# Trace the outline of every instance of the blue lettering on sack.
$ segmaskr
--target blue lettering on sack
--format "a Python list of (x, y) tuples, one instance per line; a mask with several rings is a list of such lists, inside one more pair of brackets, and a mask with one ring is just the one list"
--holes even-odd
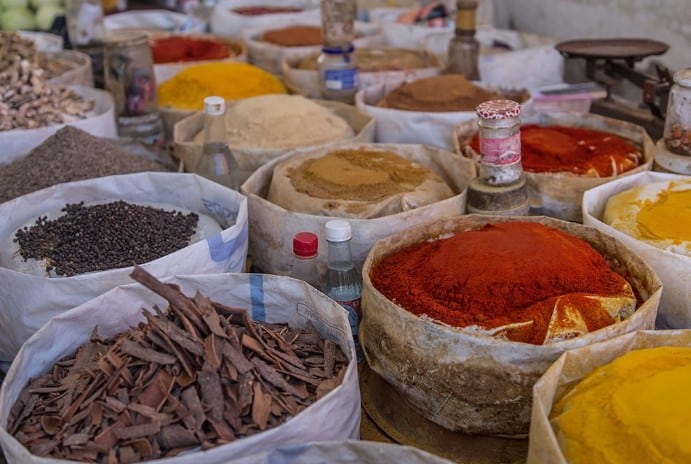
[(252, 320), (265, 321), (266, 317), (266, 312), (264, 304), (263, 276), (260, 274), (249, 274), (250, 284), (251, 310)]
[(202, 199), (203, 205), (214, 215), (219, 219), (226, 224), (232, 224), (237, 220), (238, 210), (234, 208), (232, 209), (218, 202), (207, 199)]

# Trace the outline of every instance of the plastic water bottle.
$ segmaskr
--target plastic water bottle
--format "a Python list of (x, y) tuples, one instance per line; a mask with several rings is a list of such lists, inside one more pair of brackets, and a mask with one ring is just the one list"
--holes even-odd
[(359, 363), (364, 360), (358, 337), (358, 326), (361, 316), (360, 302), (362, 290), (362, 280), (361, 275), (352, 258), (350, 242), (352, 234), (350, 223), (345, 220), (332, 220), (326, 223), (326, 238), (328, 245), (328, 265), (322, 289), (324, 293), (342, 306), (348, 313), (348, 318), (353, 334), (357, 354)]
[(293, 251), (294, 259), (293, 264), (292, 277), (302, 280), (317, 288), (320, 286), (319, 277), (316, 262), (318, 251), (318, 238), (316, 234), (309, 232), (300, 232), (294, 235), (293, 242)]
[(226, 143), (225, 112), (225, 100), (218, 96), (209, 96), (204, 99), (204, 140), (201, 153), (192, 171), (213, 181), (235, 190), (239, 191), (240, 186), (247, 176), (246, 172), (241, 170), (233, 154)]

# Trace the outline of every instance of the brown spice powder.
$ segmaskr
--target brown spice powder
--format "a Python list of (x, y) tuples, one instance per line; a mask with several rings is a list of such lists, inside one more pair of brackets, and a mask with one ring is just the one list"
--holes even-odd
[(284, 28), (268, 30), (264, 32), (261, 38), (262, 41), (286, 47), (311, 46), (323, 44), (321, 28), (317, 26), (305, 26), (297, 25)]
[(434, 174), (426, 168), (409, 161), (392, 152), (366, 149), (354, 150), (343, 149), (332, 151), (320, 158), (306, 160), (297, 168), (290, 171), (289, 176), (295, 190), (315, 198), (366, 201), (375, 201), (397, 194), (413, 190)]
[(485, 101), (502, 97), (499, 93), (482, 88), (468, 81), (464, 76), (449, 74), (420, 79), (409, 83), (406, 83), (389, 93), (377, 106), (410, 111), (435, 112), (474, 111), (477, 105)]

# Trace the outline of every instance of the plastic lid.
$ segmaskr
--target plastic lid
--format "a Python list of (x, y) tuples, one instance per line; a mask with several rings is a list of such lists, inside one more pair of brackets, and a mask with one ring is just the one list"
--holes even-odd
[(345, 55), (350, 54), (354, 52), (354, 47), (351, 43), (350, 45), (344, 48), (336, 47), (331, 47), (325, 46), (322, 48), (322, 52), (326, 54), (341, 55)]
[(331, 220), (326, 223), (326, 237), (327, 241), (336, 242), (341, 242), (346, 241), (351, 239), (352, 235), (351, 225), (348, 221), (344, 220)]
[(476, 111), (478, 116), (484, 119), (498, 120), (518, 117), (521, 111), (520, 104), (516, 101), (504, 99), (498, 99), (496, 100), (491, 100), (483, 102), (476, 107)]
[(318, 245), (318, 237), (314, 233), (308, 232), (298, 232), (293, 239), (293, 252), (296, 256), (303, 257), (311, 257), (317, 255)]
[(673, 80), (680, 85), (687, 87), (691, 87), (691, 68), (685, 68), (679, 70), (675, 72), (673, 76)]
[(204, 98), (204, 112), (209, 115), (223, 115), (225, 112), (225, 99), (219, 96), (209, 96)]

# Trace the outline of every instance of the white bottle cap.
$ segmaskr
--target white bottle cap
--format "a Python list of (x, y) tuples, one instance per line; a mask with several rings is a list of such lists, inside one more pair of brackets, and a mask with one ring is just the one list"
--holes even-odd
[(209, 96), (204, 98), (204, 112), (209, 115), (221, 115), (225, 113), (225, 101), (222, 97), (216, 96)]
[(346, 241), (351, 239), (352, 235), (351, 225), (348, 221), (344, 220), (331, 220), (326, 223), (326, 237), (327, 241), (336, 242), (341, 242)]

